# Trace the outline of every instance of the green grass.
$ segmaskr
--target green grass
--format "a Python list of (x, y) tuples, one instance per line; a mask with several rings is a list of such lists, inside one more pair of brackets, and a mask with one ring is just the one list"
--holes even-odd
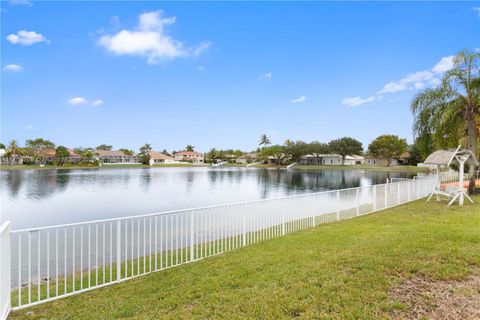
[(10, 319), (226, 319), (286, 319), (297, 317), (308, 319), (378, 319), (389, 318), (391, 310), (406, 308), (387, 294), (388, 290), (405, 279), (417, 275), (433, 279), (465, 279), (475, 266), (480, 266), (480, 197), (476, 196), (474, 205), (446, 207), (445, 201), (440, 203), (419, 201), (355, 219), (320, 226), (313, 229), (295, 233), (204, 260), (155, 273), (119, 284), (70, 297), (12, 313)]
[(295, 165), (292, 169), (319, 169), (352, 170), (362, 170), (381, 171), (398, 172), (396, 171), (407, 172), (429, 172), (428, 168), (424, 168), (415, 166), (407, 166), (409, 165), (401, 166), (390, 166), (368, 165), (350, 165), (346, 166), (336, 165)]

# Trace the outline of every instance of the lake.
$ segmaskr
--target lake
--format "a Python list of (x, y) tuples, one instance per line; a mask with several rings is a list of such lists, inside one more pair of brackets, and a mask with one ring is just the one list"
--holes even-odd
[(278, 197), (298, 194), (385, 183), (386, 179), (391, 177), (412, 178), (416, 173), (406, 172), (397, 172), (325, 169), (319, 170), (298, 170), (242, 168), (171, 167), (173, 168), (129, 168), (72, 170), (56, 169), (0, 171), (0, 188), (2, 220), (11, 220), (13, 229), (34, 227), (143, 214), (212, 205)]

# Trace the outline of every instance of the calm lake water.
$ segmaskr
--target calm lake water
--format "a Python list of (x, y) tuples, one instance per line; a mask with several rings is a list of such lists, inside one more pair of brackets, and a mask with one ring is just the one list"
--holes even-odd
[(261, 169), (251, 168), (154, 168), (63, 170), (24, 170), (0, 172), (1, 220), (11, 220), (13, 229), (60, 224), (157, 212), (276, 197), (305, 193), (385, 183), (386, 179), (391, 177), (410, 178), (415, 174), (404, 172), (394, 172), (354, 170), (337, 170), (333, 169), (313, 170)]

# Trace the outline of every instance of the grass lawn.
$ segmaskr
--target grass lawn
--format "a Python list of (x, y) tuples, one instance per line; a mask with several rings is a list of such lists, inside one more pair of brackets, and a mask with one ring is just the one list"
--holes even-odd
[[(374, 319), (397, 318), (405, 313), (407, 318), (413, 307), (394, 294), (396, 288), (414, 279), (422, 279), (423, 283), (463, 283), (480, 270), (480, 197), (476, 196), (476, 205), (446, 207), (446, 203), (427, 203), (423, 200), (351, 220), (329, 224), (264, 242), (222, 255), (144, 276), (118, 284), (12, 313), (9, 319), (269, 319), (287, 319), (295, 317), (306, 319)], [(428, 306), (435, 309), (442, 301), (429, 300)], [(473, 293), (473, 299), (480, 301), (480, 288)], [(454, 295), (464, 293), (454, 291)]]

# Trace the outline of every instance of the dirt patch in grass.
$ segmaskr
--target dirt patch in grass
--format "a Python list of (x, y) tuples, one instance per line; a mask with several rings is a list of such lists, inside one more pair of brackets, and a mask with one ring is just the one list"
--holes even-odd
[(452, 320), (457, 319), (461, 320), (480, 319), (480, 269), (474, 269), (471, 275), (467, 278), (463, 280), (457, 280), (437, 281), (422, 277), (414, 277), (403, 282), (400, 286), (393, 288), (390, 292), (390, 296), (401, 302), (406, 307), (392, 312), (393, 319), (447, 319)]

